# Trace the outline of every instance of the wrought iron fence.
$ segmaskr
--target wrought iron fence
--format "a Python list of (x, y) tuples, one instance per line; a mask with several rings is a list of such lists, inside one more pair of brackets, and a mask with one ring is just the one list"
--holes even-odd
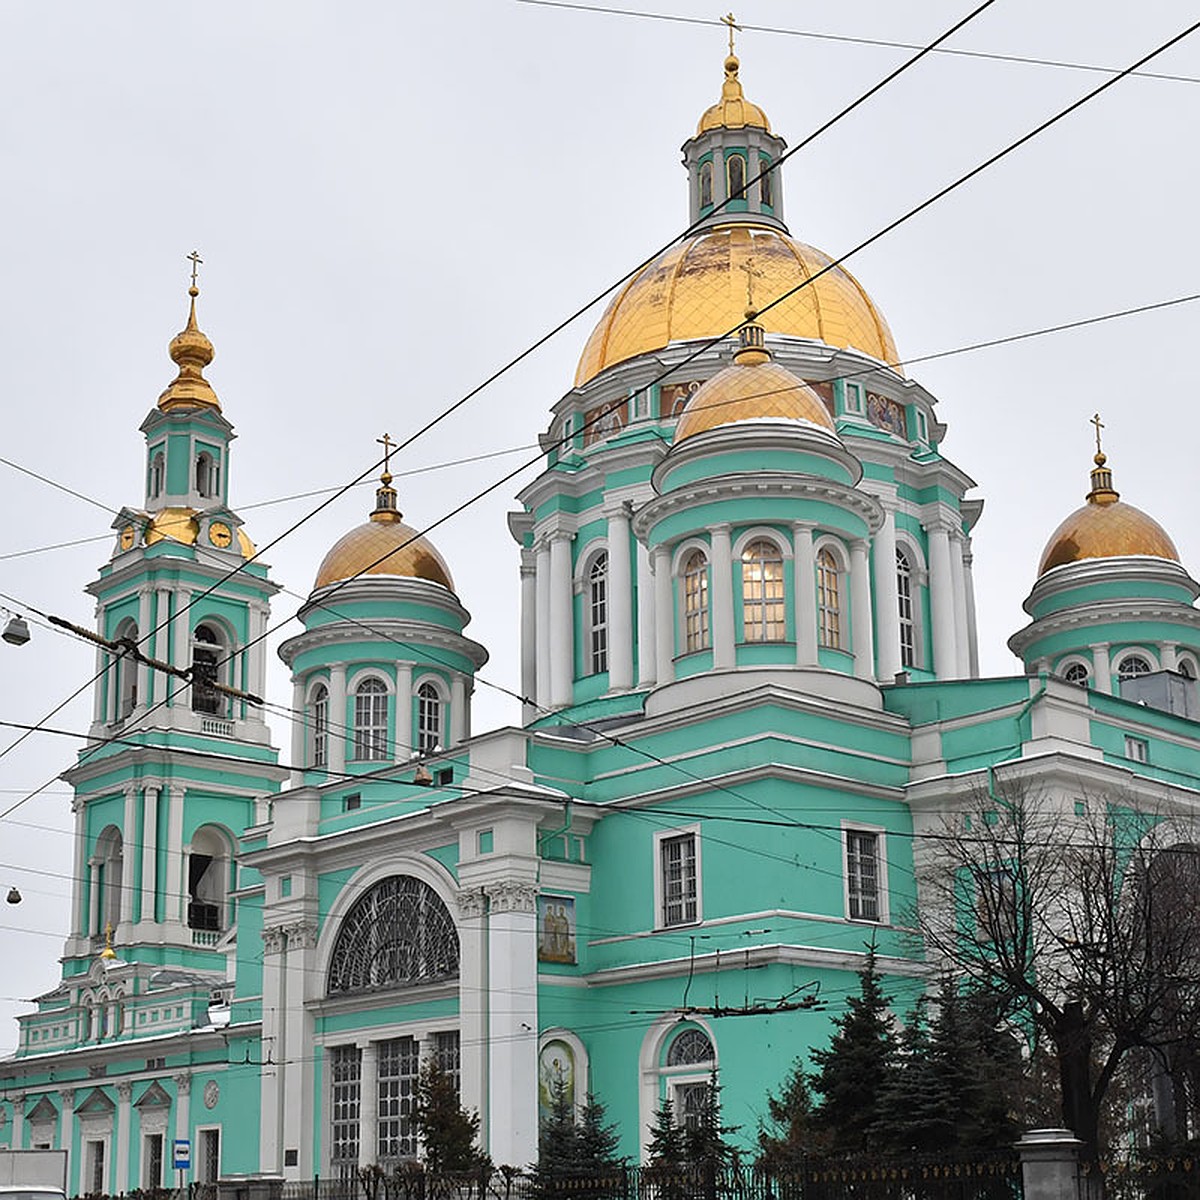
[(1098, 1164), (1081, 1164), (1081, 1196), (1103, 1195), (1106, 1200), (1200, 1200), (1200, 1155), (1192, 1153), (1143, 1154), (1102, 1161)]

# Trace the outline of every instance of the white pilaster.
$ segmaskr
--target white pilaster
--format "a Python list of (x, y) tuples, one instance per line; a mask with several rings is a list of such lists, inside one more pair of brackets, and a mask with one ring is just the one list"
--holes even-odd
[(535, 560), (536, 629), (536, 652), (535, 671), (536, 693), (534, 698), (540, 712), (549, 709), (551, 703), (550, 670), (551, 657), (550, 610), (551, 584), (549, 543), (544, 540), (536, 547)]
[(459, 970), (459, 1010), (461, 1065), (461, 1101), (465, 1109), (479, 1112), (481, 1131), (489, 1127), (489, 1086), (487, 1045), (489, 981), (487, 935), (487, 901), (482, 889), (464, 889), (457, 896), (459, 920), (458, 928), (460, 949)]
[(573, 589), (572, 580), (571, 545), (572, 534), (557, 530), (550, 538), (550, 706), (558, 708), (571, 704), (572, 698), (574, 651)]
[(815, 576), (815, 564), (812, 525), (798, 522), (793, 527), (795, 616), (797, 664), (801, 666), (814, 666), (818, 664), (817, 611)]
[(957, 673), (960, 678), (970, 678), (970, 648), (966, 582), (963, 555), (963, 539), (960, 532), (956, 530), (950, 540), (951, 567), (953, 586), (955, 636)]
[(135, 786), (127, 785), (124, 791), (124, 809), (122, 839), (122, 877), (120, 883), (119, 923), (126, 926), (132, 923), (137, 874), (139, 863), (139, 843), (137, 837), (137, 818), (140, 805), (138, 791)]
[(522, 549), (520, 571), (521, 689), (523, 700), (522, 719), (526, 724), (536, 718), (537, 676), (537, 588), (536, 555), (532, 549)]
[(131, 1121), (132, 1082), (122, 1080), (116, 1084), (117, 1100), (116, 1121), (112, 1137), (115, 1162), (115, 1190), (118, 1195), (124, 1195), (129, 1188), (130, 1160), (136, 1155), (136, 1147), (132, 1136)]
[(1097, 691), (1106, 694), (1113, 694), (1112, 673), (1109, 643), (1104, 642), (1090, 646), (1093, 655), (1094, 671), (1094, 686)]
[[(77, 1089), (68, 1087), (59, 1090), (61, 1105), (61, 1147), (68, 1149), (68, 1193), (84, 1192), (88, 1189), (83, 1186), (82, 1167), (76, 1168), (72, 1160), (75, 1156), (73, 1152), (74, 1146), (74, 1109)], [(72, 1188), (72, 1176), (76, 1184)]]
[(899, 596), (897, 570), (897, 543), (894, 512), (885, 506), (883, 526), (874, 534), (873, 555), (875, 590), (875, 625), (879, 680), (888, 683), (903, 669), (899, 620)]
[[(248, 647), (248, 673), (247, 690), (261, 697), (265, 695), (266, 687), (266, 639), (265, 635), (269, 619), (269, 609), (265, 604), (255, 603), (249, 608), (249, 627), (252, 641)], [(250, 706), (249, 715), (257, 717), (262, 715), (256, 707)]]
[(348, 732), (346, 664), (341, 662), (329, 665), (328, 767), (333, 778), (345, 771)]
[(1160, 647), (1160, 656), (1162, 669), (1166, 670), (1175, 671), (1178, 669), (1178, 644), (1173, 642), (1163, 642)]
[(712, 592), (710, 598), (712, 617), (713, 669), (731, 669), (735, 664), (735, 645), (733, 587), (732, 580), (733, 570), (730, 525), (722, 524), (713, 527), (711, 531), (712, 561)]
[(359, 1041), (360, 1059), (360, 1118), (359, 1141), (359, 1169), (368, 1167), (378, 1160), (378, 1043), (369, 1040)]
[(673, 658), (675, 650), (675, 611), (673, 599), (673, 583), (671, 575), (671, 555), (667, 546), (656, 546), (651, 557), (654, 589), (656, 682), (661, 686), (674, 680)]
[(190, 1115), (192, 1075), (190, 1071), (183, 1071), (173, 1076), (176, 1087), (175, 1124), (175, 1139), (191, 1139), (191, 1126)]
[(979, 678), (979, 664), (977, 618), (972, 569), (973, 558), (969, 536), (965, 541), (963, 552), (964, 583), (967, 607), (968, 645), (969, 670), (972, 678)]
[(449, 745), (459, 745), (468, 737), (468, 725), (467, 714), (469, 700), (464, 678), (461, 674), (455, 673), (451, 679), (450, 722)]
[(939, 521), (933, 521), (927, 527), (929, 553), (930, 591), (933, 643), (933, 669), (939, 679), (954, 678), (957, 670), (957, 651), (955, 635), (955, 611), (951, 553), (948, 526)]
[[(396, 679), (395, 712), (395, 732), (394, 759), (399, 762), (407, 761), (415, 747), (413, 701), (413, 667), (411, 663), (397, 661), (395, 665)], [(441, 737), (444, 742), (447, 737), (448, 730), (442, 730)], [(452, 702), (452, 716), (454, 707)]]
[(183, 919), (182, 909), (183, 893), (183, 823), (184, 789), (180, 786), (170, 786), (168, 790), (166, 877), (166, 886), (164, 894), (164, 921), (180, 923)]
[(854, 676), (871, 680), (875, 674), (873, 634), (873, 615), (871, 609), (871, 594), (869, 572), (868, 545), (865, 539), (855, 539), (850, 545), (851, 628), (854, 659)]
[[(303, 767), (308, 766), (311, 755), (312, 732), (309, 728), (310, 713), (307, 708), (304, 680), (296, 676), (293, 680), (292, 690), (291, 763), (290, 785), (294, 787), (302, 785), (303, 779)], [(328, 747), (330, 738), (327, 730), (326, 743)]]
[[(262, 957), (262, 1037), (263, 1061), (279, 1062), (280, 1032), (283, 1005), (281, 959), (284, 935), (277, 926), (267, 926), (262, 929), (263, 952)], [(260, 1092), (261, 1114), (259, 1171), (265, 1174), (282, 1174), (283, 1118), (284, 1094), (279, 1070), (264, 1070), (260, 1074)]]
[(98, 935), (102, 936), (104, 932), (105, 918), (103, 910), (103, 898), (100, 884), (101, 878), (101, 861), (93, 856), (88, 862), (89, 882), (89, 903), (90, 915), (85, 932), (87, 936)]
[(18, 1093), (12, 1096), (13, 1114), (13, 1124), (11, 1142), (11, 1149), (24, 1149), (24, 1121), (27, 1098), (26, 1093)]
[[(153, 591), (149, 585), (143, 585), (139, 590), (138, 626), (137, 639), (143, 653), (149, 653), (151, 624), (152, 599)], [(161, 685), (170, 683), (166, 676), (160, 676), (152, 682), (151, 669), (145, 662), (137, 662), (137, 708), (145, 709), (151, 702), (151, 690), (156, 684)]]
[[(108, 720), (108, 711), (112, 706), (106, 703), (113, 689), (113, 673), (107, 670), (109, 656), (104, 649), (97, 647), (95, 657), (95, 673), (97, 677), (93, 685), (93, 722), (97, 724), (104, 723)], [(103, 635), (102, 627), (98, 631)]]
[[(172, 620), (173, 653), (171, 659), (173, 665), (180, 669), (187, 669), (190, 665), (190, 610), (183, 611), (191, 598), (191, 593), (182, 589), (174, 592), (175, 614)], [(180, 682), (174, 681), (167, 684), (167, 694), (171, 696), (170, 706), (187, 708), (191, 703), (190, 690)]]
[(157, 786), (145, 786), (143, 794), (143, 823), (141, 862), (141, 885), (140, 922), (151, 923), (155, 920), (155, 902), (157, 882), (157, 820), (158, 798), (161, 788)]
[(277, 1070), (281, 1073), (284, 1100), (283, 1147), (299, 1149), (301, 1161), (294, 1177), (312, 1174), (312, 1098), (310, 1082), (312, 1076), (310, 1018), (305, 1005), (307, 997), (306, 978), (317, 978), (314, 950), (317, 932), (315, 925), (304, 920), (287, 925), (285, 954), (282, 967), (284, 974), (284, 1006), (281, 1031), (281, 1053)]
[(637, 661), (639, 687), (649, 687), (655, 684), (657, 677), (657, 668), (655, 646), (655, 611), (653, 579), (648, 548), (639, 541), (636, 548), (637, 560), (637, 624), (638, 644)]
[(156, 590), (155, 632), (152, 647), (148, 652), (164, 661), (171, 662), (171, 626), (169, 620), (171, 589), (159, 586)]
[(633, 686), (633, 595), (629, 510), (622, 505), (608, 514), (607, 531), (608, 561), (608, 659), (609, 685), (611, 690), (627, 690)]
[(73, 865), (73, 936), (80, 938), (88, 936), (91, 931), (88, 919), (88, 912), (85, 899), (88, 894), (89, 871), (87, 852), (86, 804), (77, 801), (74, 806), (74, 842)]

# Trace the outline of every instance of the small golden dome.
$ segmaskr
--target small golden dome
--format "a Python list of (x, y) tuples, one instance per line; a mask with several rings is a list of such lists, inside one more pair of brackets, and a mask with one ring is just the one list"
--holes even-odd
[(836, 432), (833, 419), (818, 394), (791, 371), (772, 361), (762, 346), (762, 328), (752, 322), (743, 328), (742, 343), (733, 363), (708, 381), (692, 396), (680, 417), (675, 430), (674, 443), (712, 429), (750, 420), (806, 421), (831, 433)]
[[(612, 299), (583, 349), (574, 383), (581, 386), (611, 366), (677, 341), (717, 337), (740, 325), (745, 307), (747, 267), (753, 268), (756, 298), (760, 309), (830, 265), (830, 257), (773, 228), (737, 223), (701, 232), (666, 250), (634, 276)], [(838, 266), (759, 316), (767, 332), (820, 341), (837, 348), (849, 347), (894, 366), (899, 355), (885, 319), (855, 277)]]
[(364, 575), (396, 576), (427, 580), (453, 591), (454, 587), (448, 567), (441, 555), (427, 539), (402, 522), (395, 503), (396, 493), (390, 486), (392, 476), (386, 470), (382, 477), (382, 485), (377, 491), (377, 505), (367, 522), (354, 528), (337, 541), (320, 564), (314, 586), (314, 591), (334, 583)]
[[(185, 545), (195, 545), (199, 537), (200, 527), (198, 510), (183, 506), (161, 508), (152, 516), (146, 529), (144, 541), (147, 546), (163, 541), (171, 541)], [(254, 545), (240, 526), (237, 531), (238, 544), (244, 559), (252, 558), (256, 552)]]
[(1051, 536), (1043, 553), (1038, 570), (1039, 577), (1055, 567), (1088, 559), (1144, 555), (1180, 562), (1179, 554), (1172, 540), (1159, 523), (1136, 507), (1120, 501), (1118, 492), (1113, 489), (1111, 472), (1106, 466), (1106, 456), (1098, 451), (1094, 460), (1096, 465), (1091, 474), (1093, 486), (1087, 497), (1087, 503), (1065, 519)]
[(210, 407), (220, 411), (220, 402), (210, 384), (203, 376), (203, 369), (211, 363), (215, 352), (210, 340), (196, 325), (196, 299), (199, 291), (194, 285), (188, 289), (191, 300), (188, 320), (185, 329), (176, 335), (169, 344), (169, 355), (179, 368), (177, 376), (158, 398), (158, 407), (165, 412), (177, 407)]
[(697, 136), (717, 128), (739, 128), (750, 126), (770, 131), (769, 121), (761, 108), (744, 98), (743, 89), (738, 77), (739, 59), (730, 52), (724, 63), (725, 73), (721, 100), (704, 112), (698, 125)]

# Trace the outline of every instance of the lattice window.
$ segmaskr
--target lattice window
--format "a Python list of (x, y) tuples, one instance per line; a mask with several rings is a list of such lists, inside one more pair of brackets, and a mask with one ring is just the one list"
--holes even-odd
[(311, 705), (312, 727), (312, 747), (311, 762), (314, 767), (323, 768), (328, 764), (329, 693), (324, 685), (319, 685), (313, 694)]
[(418, 750), (422, 753), (430, 753), (440, 746), (442, 738), (442, 702), (436, 686), (426, 681), (417, 689), (418, 713)]
[(1131, 654), (1121, 660), (1118, 670), (1119, 679), (1123, 680), (1151, 673), (1153, 669), (1149, 661), (1141, 655)]
[(1073, 662), (1067, 666), (1063, 672), (1063, 677), (1067, 682), (1082, 686), (1087, 686), (1090, 676), (1088, 667), (1083, 662)]
[(381, 1164), (403, 1158), (414, 1158), (417, 1152), (417, 1134), (411, 1118), (419, 1069), (419, 1045), (411, 1036), (378, 1043), (378, 1120), (377, 1161)]
[(772, 642), (783, 641), (785, 637), (783, 562), (781, 553), (774, 543), (765, 539), (759, 539), (747, 546), (742, 556), (743, 610), (744, 642)]
[(832, 552), (826, 549), (819, 552), (817, 559), (818, 624), (819, 645), (837, 649), (842, 647), (842, 631), (840, 597), (840, 575), (837, 561)]
[(708, 648), (710, 644), (710, 614), (708, 592), (708, 563), (703, 551), (695, 550), (685, 561), (683, 574), (684, 596), (685, 650), (690, 653)]
[(386, 761), (388, 744), (388, 696), (386, 684), (376, 678), (367, 678), (356, 687), (355, 696), (354, 759), (362, 761)]
[(460, 1034), (458, 1030), (440, 1032), (435, 1035), (435, 1056), (441, 1070), (453, 1083), (456, 1093), (460, 1091), (461, 1081), (461, 1057)]
[(856, 830), (846, 830), (846, 863), (849, 916), (854, 919), (877, 921), (881, 919), (880, 889), (880, 837), (878, 833)]
[(589, 655), (590, 674), (604, 673), (608, 668), (608, 558), (605, 552), (597, 556), (588, 573)]
[(661, 839), (660, 845), (661, 862), (662, 923), (666, 926), (690, 923), (696, 920), (698, 914), (696, 836), (691, 833)]
[(696, 1131), (701, 1127), (709, 1099), (710, 1084), (706, 1082), (680, 1082), (673, 1085), (673, 1105), (676, 1123), (680, 1128), (691, 1131)]
[(455, 925), (445, 905), (427, 884), (411, 876), (392, 876), (375, 885), (353, 904), (341, 926), (332, 953), (328, 984), (329, 994), (362, 992), (383, 988), (405, 987), (457, 978), (459, 967), (459, 943)]
[(683, 1031), (671, 1042), (667, 1055), (666, 1066), (671, 1067), (711, 1063), (715, 1057), (713, 1045), (707, 1035), (699, 1029), (690, 1028)]
[(913, 667), (916, 662), (916, 631), (914, 615), (913, 590), (913, 574), (911, 562), (903, 550), (897, 548), (896, 561), (901, 658), (902, 666), (906, 668)]
[(359, 1155), (359, 1136), (361, 1101), (361, 1052), (357, 1046), (337, 1046), (330, 1050), (331, 1103), (331, 1160), (335, 1169), (357, 1169)]

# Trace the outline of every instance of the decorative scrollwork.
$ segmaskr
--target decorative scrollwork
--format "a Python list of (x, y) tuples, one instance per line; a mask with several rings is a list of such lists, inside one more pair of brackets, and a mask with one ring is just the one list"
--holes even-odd
[(459, 976), (459, 942), (455, 925), (444, 903), (425, 882), (410, 876), (392, 876), (377, 883), (353, 904), (339, 929), (331, 957), (327, 990), (329, 995), (361, 992), (439, 982)]
[(459, 892), (456, 899), (460, 917), (467, 919), (482, 917), (487, 911), (486, 894), (482, 888), (473, 889), (465, 889)]
[(280, 954), (284, 947), (284, 928), (279, 926), (269, 926), (263, 928), (261, 934), (264, 946), (264, 954)]
[(489, 885), (487, 891), (490, 901), (491, 911), (501, 913), (509, 912), (532, 913), (536, 911), (537, 889), (532, 885), (513, 882), (498, 882)]

